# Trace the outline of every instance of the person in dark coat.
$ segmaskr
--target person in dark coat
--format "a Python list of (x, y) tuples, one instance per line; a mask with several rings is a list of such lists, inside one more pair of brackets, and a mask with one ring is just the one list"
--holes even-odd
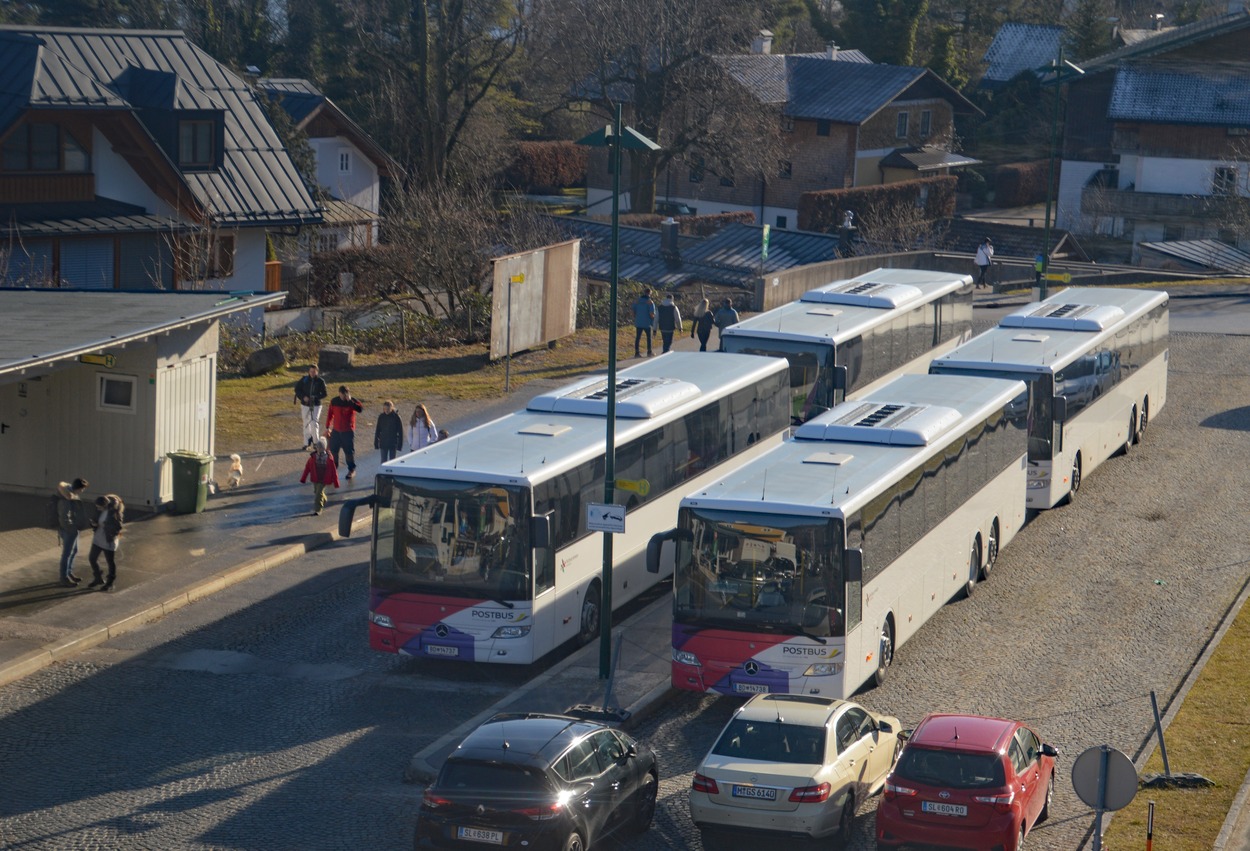
[(714, 315), (710, 307), (708, 299), (704, 298), (695, 309), (695, 318), (692, 324), (691, 338), (698, 337), (700, 343), (700, 351), (706, 351), (707, 347), (714, 324)]
[(666, 295), (657, 310), (657, 322), (662, 341), (662, 352), (666, 353), (671, 350), (675, 331), (683, 329), (683, 322), (680, 312), (671, 295)]
[(644, 289), (641, 295), (633, 305), (635, 334), (635, 357), (641, 357), (640, 346), (642, 336), (645, 334), (647, 342), (647, 356), (649, 357), (653, 354), (652, 347), (652, 335), (656, 320), (656, 308), (651, 296), (649, 289)]
[(739, 313), (734, 309), (731, 298), (724, 298), (721, 308), (718, 308), (714, 315), (714, 323), (718, 330), (718, 335), (719, 349), (723, 352), (723, 334), (725, 329), (740, 322)]
[(300, 405), (306, 449), (311, 449), (315, 440), (320, 436), (319, 422), (323, 401), (328, 394), (325, 382), (319, 375), (318, 369), (314, 364), (308, 367), (308, 373), (297, 382), (294, 389), (296, 405)]
[[(114, 494), (98, 497), (95, 501), (96, 516), (91, 523), (94, 530), (91, 548), (89, 554), (89, 563), (93, 572), (93, 580), (89, 583), (88, 588), (99, 587), (102, 592), (112, 591), (116, 578), (116, 554), (120, 541), (120, 536), (124, 528), (124, 504), (121, 498)], [(104, 554), (108, 569), (107, 580), (103, 577), (98, 562), (100, 554)]]
[(402, 447), (403, 441), (403, 421), (390, 400), (382, 403), (382, 412), (379, 416), (375, 430), (375, 447), (381, 451), (381, 462), (386, 463), (394, 458)]
[(58, 533), (62, 546), (60, 561), (60, 584), (66, 587), (74, 587), (82, 580), (72, 572), (73, 563), (78, 551), (79, 532), (91, 526), (87, 507), (80, 497), (89, 483), (83, 478), (75, 478), (71, 483), (63, 482), (59, 483), (57, 493), (57, 511)]

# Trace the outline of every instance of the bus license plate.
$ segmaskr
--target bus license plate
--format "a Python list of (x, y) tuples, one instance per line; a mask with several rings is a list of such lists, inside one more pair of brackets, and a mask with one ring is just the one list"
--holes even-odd
[(457, 838), (463, 840), (495, 844), (501, 845), (503, 842), (503, 832), (469, 827), (459, 827), (457, 833)]
[(426, 654), (431, 655), (454, 657), (459, 655), (459, 648), (454, 646), (432, 645), (426, 645)]
[(763, 684), (743, 683), (734, 683), (734, 689), (736, 693), (764, 694), (769, 692), (768, 686)]
[(773, 788), (749, 786), (733, 785), (733, 796), (738, 797), (766, 800), (776, 800), (777, 796), (777, 790)]
[(963, 817), (967, 815), (967, 807), (964, 805), (959, 805), (939, 802), (923, 801), (921, 807), (923, 812), (950, 816), (956, 816)]

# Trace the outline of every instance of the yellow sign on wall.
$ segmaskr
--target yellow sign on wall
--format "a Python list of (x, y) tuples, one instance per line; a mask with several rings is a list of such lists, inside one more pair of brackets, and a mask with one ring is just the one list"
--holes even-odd
[(1071, 273), (1048, 273), (1043, 276), (1046, 280), (1055, 281), (1066, 283), (1070, 283), (1072, 279)]
[(79, 363), (103, 366), (109, 368), (113, 368), (116, 363), (116, 359), (114, 355), (108, 354), (88, 354), (79, 356)]

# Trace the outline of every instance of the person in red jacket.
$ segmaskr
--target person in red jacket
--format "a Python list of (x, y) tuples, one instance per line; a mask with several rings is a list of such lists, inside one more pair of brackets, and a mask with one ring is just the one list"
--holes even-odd
[(350, 480), (354, 477), (356, 468), (354, 444), (356, 421), (356, 415), (364, 410), (361, 403), (351, 397), (349, 390), (346, 386), (340, 386), (338, 396), (331, 401), (327, 421), (327, 431), (329, 439), (329, 450), (337, 467), (340, 448), (344, 454), (348, 470), (346, 478)]
[(336, 465), (334, 459), (327, 450), (327, 442), (325, 438), (318, 438), (314, 446), (314, 451), (308, 458), (300, 482), (304, 483), (311, 479), (314, 490), (314, 514), (320, 515), (327, 501), (325, 489), (328, 484), (338, 488), (339, 482)]

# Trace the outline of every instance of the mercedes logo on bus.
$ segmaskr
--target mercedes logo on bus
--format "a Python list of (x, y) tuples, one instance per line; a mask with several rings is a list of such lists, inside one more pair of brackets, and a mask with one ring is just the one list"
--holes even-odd
[(749, 675), (754, 676), (759, 672), (759, 664), (753, 660), (748, 660), (743, 667), (745, 672)]
[(448, 627), (444, 624), (439, 623), (435, 628), (435, 633), (438, 637), (443, 638), (447, 637), (449, 633)]

